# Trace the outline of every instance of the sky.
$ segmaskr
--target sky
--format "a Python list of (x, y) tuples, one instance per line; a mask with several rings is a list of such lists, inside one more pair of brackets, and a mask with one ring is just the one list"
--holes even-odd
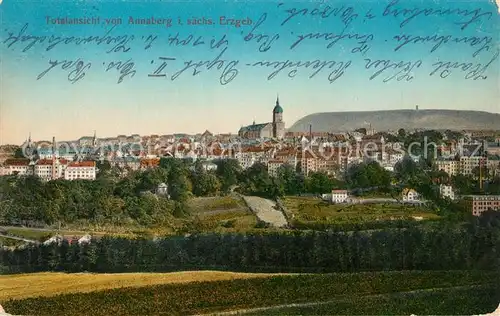
[[(242, 125), (272, 121), (272, 111), (278, 93), (287, 128), (305, 115), (320, 112), (387, 110), (396, 109), (447, 109), (476, 110), (500, 113), (500, 56), (500, 16), (494, 3), (488, 0), (466, 1), (417, 0), (387, 1), (286, 1), (282, 4), (276, 1), (27, 1), (5, 0), (0, 4), (0, 144), (21, 144), (31, 132), (33, 140), (69, 140), (97, 133), (98, 137), (111, 137), (120, 134), (142, 134), (201, 133), (208, 130), (214, 133), (236, 133)], [(165, 19), (160, 25), (129, 23), (148, 18)], [(221, 18), (246, 21), (248, 25), (222, 25)], [(87, 19), (94, 24), (61, 24), (67, 19)], [(163, 64), (159, 57), (171, 58), (160, 72), (164, 77), (150, 77)], [(269, 80), (268, 76), (287, 61), (289, 65)], [(395, 51), (398, 36), (409, 43)], [(261, 68), (258, 62), (282, 62)], [(432, 52), (432, 48), (443, 38), (448, 39)], [(179, 41), (192, 38), (184, 45)], [(444, 66), (430, 75), (440, 65)], [(192, 20), (202, 23), (193, 25)]]

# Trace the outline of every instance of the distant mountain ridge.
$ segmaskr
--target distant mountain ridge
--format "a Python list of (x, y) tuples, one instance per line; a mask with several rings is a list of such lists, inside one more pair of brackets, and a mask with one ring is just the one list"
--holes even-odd
[(308, 132), (311, 124), (313, 132), (341, 132), (350, 131), (360, 128), (369, 128), (370, 126), (377, 131), (382, 131), (397, 130), (401, 128), (408, 129), (429, 129), (474, 130), (500, 130), (500, 114), (482, 111), (460, 110), (448, 110), (430, 109), (426, 110), (394, 110), (372, 111), (346, 112), (334, 112), (316, 113), (308, 115), (300, 119), (287, 130), (290, 132)]

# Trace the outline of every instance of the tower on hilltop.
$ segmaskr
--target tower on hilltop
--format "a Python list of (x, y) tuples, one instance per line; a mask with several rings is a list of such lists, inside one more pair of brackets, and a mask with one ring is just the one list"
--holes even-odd
[(276, 100), (276, 104), (273, 110), (273, 119), (272, 123), (273, 127), (273, 137), (276, 138), (280, 139), (284, 138), (285, 132), (285, 123), (283, 120), (283, 109), (280, 104), (279, 101), (279, 95), (278, 95)]

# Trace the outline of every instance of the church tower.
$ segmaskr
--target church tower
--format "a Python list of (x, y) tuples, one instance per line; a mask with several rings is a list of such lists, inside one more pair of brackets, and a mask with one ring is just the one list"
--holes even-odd
[(285, 135), (285, 122), (283, 122), (283, 108), (280, 106), (279, 101), (279, 96), (277, 96), (276, 103), (276, 104), (273, 110), (273, 119), (272, 123), (273, 127), (273, 137), (279, 139), (283, 139)]

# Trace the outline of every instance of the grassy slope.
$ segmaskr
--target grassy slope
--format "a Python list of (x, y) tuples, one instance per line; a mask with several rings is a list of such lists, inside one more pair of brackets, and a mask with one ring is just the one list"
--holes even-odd
[(130, 273), (108, 274), (78, 273), (73, 274), (59, 273), (40, 273), (13, 275), (6, 275), (0, 276), (0, 301), (4, 301), (10, 299), (19, 299), (31, 297), (46, 296), (50, 296), (61, 294), (83, 292), (88, 292), (125, 287), (137, 287), (162, 284), (187, 283), (197, 281), (208, 281), (229, 280), (251, 278), (268, 277), (273, 274), (262, 274), (223, 272), (214, 271), (199, 271), (195, 272), (153, 273)]
[(38, 315), (148, 315), (182, 315), (244, 309), (285, 304), (330, 301), (335, 300), (335, 304), (325, 304), (314, 307), (290, 308), (283, 310), (268, 310), (265, 314), (299, 313), (304, 314), (421, 314), (425, 311), (429, 314), (474, 314), (488, 312), (496, 307), (500, 298), (497, 285), (491, 283), (498, 279), (498, 275), (486, 272), (444, 271), (408, 271), (404, 272), (392, 272), (280, 276), (227, 281), (195, 282), (180, 284), (168, 284), (116, 289), (84, 293), (61, 295), (44, 298), (35, 298), (2, 302), (7, 311), (17, 314), (33, 314), (35, 310)]

